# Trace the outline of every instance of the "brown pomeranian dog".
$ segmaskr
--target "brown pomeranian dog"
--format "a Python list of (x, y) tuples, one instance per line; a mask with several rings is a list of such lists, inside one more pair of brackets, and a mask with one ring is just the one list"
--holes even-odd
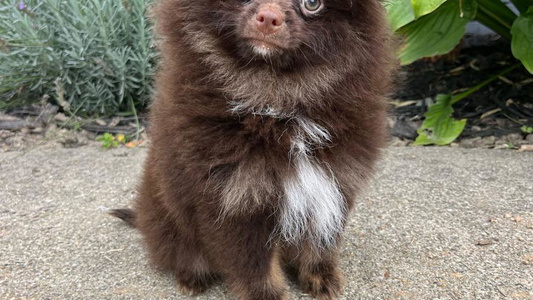
[(156, 267), (173, 272), (181, 291), (195, 294), (204, 291), (215, 278), (223, 278), (236, 298), (247, 300), (287, 299), (287, 287), (283, 270), (288, 264), (296, 271), (300, 287), (314, 297), (331, 300), (342, 292), (342, 277), (338, 269), (339, 246), (349, 211), (368, 177), (386, 139), (386, 98), (394, 62), (382, 4), (374, 0), (159, 0), (153, 10), (162, 59), (156, 82), (156, 97), (151, 109), (151, 144), (138, 197), (132, 209), (115, 210), (111, 213), (133, 224), (143, 234), (151, 261)]

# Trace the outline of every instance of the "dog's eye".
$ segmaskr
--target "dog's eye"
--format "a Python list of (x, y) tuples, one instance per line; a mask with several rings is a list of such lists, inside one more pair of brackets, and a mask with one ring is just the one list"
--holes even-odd
[(312, 13), (317, 11), (322, 7), (322, 3), (321, 0), (302, 0), (302, 5), (307, 11), (312, 12)]

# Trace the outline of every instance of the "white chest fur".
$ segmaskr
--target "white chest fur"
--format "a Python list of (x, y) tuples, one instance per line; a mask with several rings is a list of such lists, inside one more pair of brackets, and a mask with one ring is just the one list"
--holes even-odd
[(260, 168), (243, 165), (235, 172), (223, 190), (222, 216), (261, 203), (273, 192), (283, 197), (278, 228), (278, 232), (284, 241), (293, 244), (297, 244), (304, 240), (308, 240), (318, 248), (326, 248), (334, 244), (338, 235), (342, 230), (347, 208), (344, 199), (333, 174), (326, 164), (317, 160), (313, 155), (313, 149), (328, 147), (331, 142), (331, 136), (327, 129), (304, 117), (289, 113), (283, 113), (268, 107), (264, 109), (253, 110), (240, 103), (232, 103), (231, 112), (237, 114), (251, 113), (257, 115), (273, 118), (280, 118), (289, 119), (295, 122), (296, 128), (291, 138), (290, 165), (292, 169), (282, 183), (283, 192), (274, 191), (276, 185), (271, 180)]
[(346, 208), (344, 200), (334, 176), (326, 166), (318, 162), (312, 155), (312, 149), (325, 147), (331, 138), (329, 132), (324, 128), (305, 118), (296, 117), (298, 128), (297, 135), (292, 138), (291, 163), (295, 169), (295, 173), (284, 179), (283, 185), (285, 199), (280, 218), (279, 230), (284, 240), (290, 243), (296, 243), (304, 239), (308, 239), (317, 247), (327, 247), (334, 244), (338, 234), (342, 231)]

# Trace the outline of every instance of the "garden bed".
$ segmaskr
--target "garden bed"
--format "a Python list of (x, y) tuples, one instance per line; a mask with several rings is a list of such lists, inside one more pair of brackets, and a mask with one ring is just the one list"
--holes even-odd
[[(421, 124), (425, 112), (437, 94), (459, 93), (475, 86), (516, 62), (506, 44), (496, 41), (483, 46), (478, 46), (460, 49), (452, 55), (431, 60), (422, 60), (402, 68), (399, 77), (399, 88), (394, 96), (392, 135), (399, 139), (395, 144), (410, 144), (417, 136), (416, 130)], [(470, 147), (500, 148), (505, 147), (514, 148), (526, 144), (533, 144), (533, 135), (527, 132), (527, 127), (533, 127), (533, 77), (525, 69), (519, 68), (495, 81), (454, 105), (454, 118), (459, 119), (467, 119), (467, 125), (455, 145)]]

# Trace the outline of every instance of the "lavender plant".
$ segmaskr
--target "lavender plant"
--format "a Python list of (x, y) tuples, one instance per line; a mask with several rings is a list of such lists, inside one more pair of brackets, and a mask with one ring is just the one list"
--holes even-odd
[(149, 0), (6, 0), (0, 6), (0, 110), (20, 102), (38, 102), (44, 95), (48, 95), (67, 110), (83, 115), (99, 115), (123, 113), (128, 114), (147, 104), (150, 98), (152, 81), (157, 55), (151, 44), (152, 35), (145, 15)]

